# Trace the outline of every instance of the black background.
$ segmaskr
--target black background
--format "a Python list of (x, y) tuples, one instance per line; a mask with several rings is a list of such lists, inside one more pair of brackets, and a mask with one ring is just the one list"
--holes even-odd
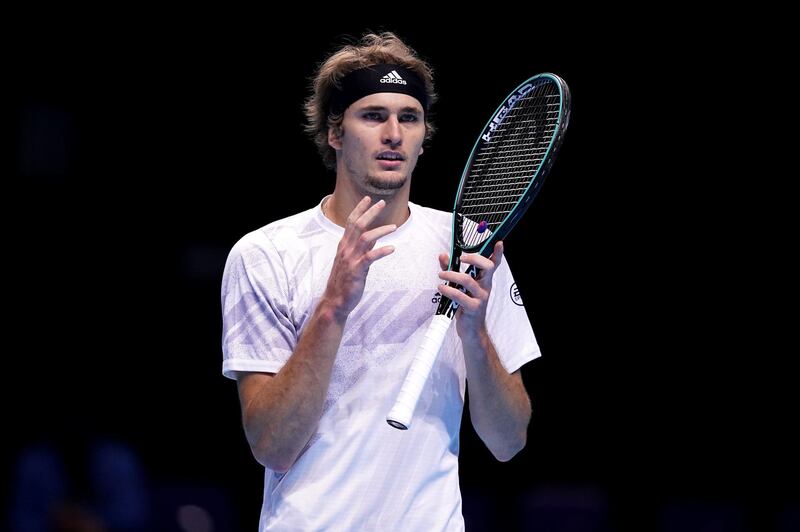
[(227, 250), (246, 232), (317, 203), (334, 185), (302, 130), (302, 105), (315, 65), (346, 36), (383, 28), (395, 31), (434, 65), (440, 101), (433, 116), (439, 130), (415, 171), (411, 200), (446, 210), (476, 134), (507, 92), (531, 74), (550, 70), (569, 82), (573, 98), (572, 123), (556, 165), (536, 203), (506, 242), (507, 254), (545, 356), (522, 369), (535, 408), (527, 448), (508, 464), (494, 461), (466, 422), (462, 434), (462, 490), (493, 508), (495, 527), (514, 530), (524, 494), (546, 487), (593, 491), (606, 498), (614, 530), (657, 530), (671, 505), (687, 503), (732, 508), (744, 527), (769, 531), (798, 500), (796, 444), (787, 432), (798, 416), (789, 405), (791, 376), (780, 363), (790, 352), (762, 328), (761, 285), (747, 272), (756, 242), (744, 215), (747, 180), (732, 163), (737, 147), (724, 144), (724, 69), (716, 54), (721, 40), (707, 38), (701, 25), (661, 31), (620, 22), (613, 12), (596, 13), (599, 22), (581, 30), (522, 19), (509, 12), (456, 25), (447, 19), (329, 15), (286, 18), (187, 13), (169, 14), (94, 13), (101, 22), (89, 23), (80, 15), (25, 15), (10, 40), (13, 55), (4, 76), (12, 94), (10, 164), (6, 188), (7, 344), (4, 395), (8, 449), (2, 466), (5, 478), (12, 478), (16, 454), (35, 442), (52, 441), (74, 457), (92, 437), (109, 436), (127, 442), (141, 457), (153, 485), (181, 483), (215, 487), (230, 499), (235, 528), (254, 530), (262, 494), (262, 470), (250, 455), (241, 429), (235, 384), (221, 376), (219, 284)]

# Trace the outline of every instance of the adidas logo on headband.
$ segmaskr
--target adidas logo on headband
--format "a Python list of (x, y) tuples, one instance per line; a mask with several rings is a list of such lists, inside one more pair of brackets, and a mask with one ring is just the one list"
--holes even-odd
[(345, 75), (341, 80), (339, 86), (334, 85), (331, 90), (328, 112), (337, 115), (343, 113), (346, 108), (355, 101), (367, 95), (376, 93), (387, 92), (401, 93), (406, 94), (418, 100), (427, 113), (428, 107), (428, 98), (424, 80), (413, 70), (397, 64), (377, 64), (355, 70)]
[(396, 70), (392, 70), (392, 71), (384, 76), (380, 79), (380, 83), (391, 83), (398, 84), (407, 85), (407, 82), (398, 74)]

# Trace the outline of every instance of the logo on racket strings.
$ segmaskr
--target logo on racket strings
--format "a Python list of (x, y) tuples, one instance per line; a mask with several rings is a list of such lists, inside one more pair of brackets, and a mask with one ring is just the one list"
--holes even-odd
[(507, 100), (501, 107), (491, 121), (482, 137), (485, 142), (490, 142), (492, 134), (500, 125), (506, 116), (520, 100), (524, 96), (534, 88), (532, 83), (527, 83), (521, 87), (513, 94)]

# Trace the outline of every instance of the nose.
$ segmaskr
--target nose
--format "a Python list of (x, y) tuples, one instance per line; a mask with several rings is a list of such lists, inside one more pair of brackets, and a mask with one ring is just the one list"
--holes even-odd
[(402, 135), (400, 123), (396, 116), (392, 115), (384, 122), (383, 135), (382, 143), (395, 147), (400, 145), (402, 141)]

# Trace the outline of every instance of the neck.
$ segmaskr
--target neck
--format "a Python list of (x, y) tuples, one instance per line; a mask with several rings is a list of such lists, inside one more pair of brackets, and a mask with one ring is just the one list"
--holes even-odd
[[(382, 196), (370, 195), (373, 204), (382, 199), (387, 203), (378, 216), (372, 223), (371, 227), (393, 224), (400, 226), (407, 220), (410, 215), (407, 190), (401, 190), (393, 196)], [(337, 225), (345, 227), (349, 216), (358, 203), (366, 194), (361, 195), (350, 191), (345, 191), (337, 187), (334, 193), (322, 204), (323, 214)]]

